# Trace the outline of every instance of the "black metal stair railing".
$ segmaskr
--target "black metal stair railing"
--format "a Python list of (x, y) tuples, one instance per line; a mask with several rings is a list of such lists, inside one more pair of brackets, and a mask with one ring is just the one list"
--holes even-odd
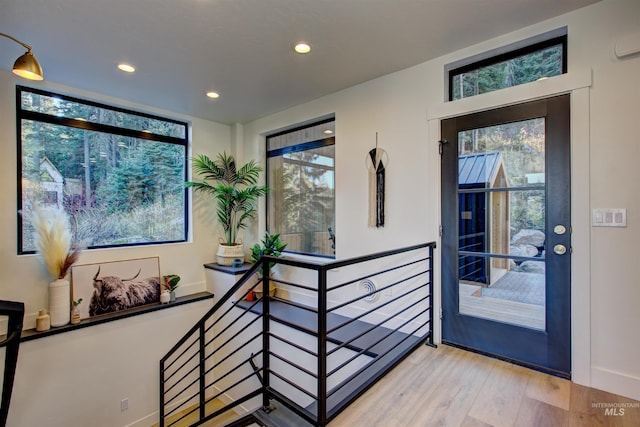
[[(433, 252), (436, 244), (432, 242), (341, 261), (318, 264), (283, 258), (265, 257), (250, 269), (168, 353), (160, 362), (160, 426), (199, 425), (233, 411), (237, 417), (257, 408), (269, 411), (278, 406), (300, 417), (300, 424), (324, 426), (413, 350), (424, 343), (433, 345)], [(265, 291), (259, 299), (251, 298), (263, 280), (255, 281), (255, 273), (261, 268), (269, 278), (270, 263), (278, 265), (278, 275), (270, 280), (277, 282), (277, 296), (269, 296), (267, 282), (262, 287)]]
[(0, 426), (4, 427), (6, 425), (17, 365), (21, 334), (22, 332), (25, 307), (22, 302), (4, 301), (0, 301), (0, 317), (7, 317), (7, 329), (5, 339), (0, 342), (0, 348), (5, 348), (4, 354), (2, 391), (0, 402)]

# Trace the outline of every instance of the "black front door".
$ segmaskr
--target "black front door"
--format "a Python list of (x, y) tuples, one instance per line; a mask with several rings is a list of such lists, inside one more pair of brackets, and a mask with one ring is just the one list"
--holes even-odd
[(443, 120), (442, 179), (442, 264), (443, 342), (512, 360), (569, 378), (571, 369), (570, 336), (570, 153), (569, 96), (565, 95)]

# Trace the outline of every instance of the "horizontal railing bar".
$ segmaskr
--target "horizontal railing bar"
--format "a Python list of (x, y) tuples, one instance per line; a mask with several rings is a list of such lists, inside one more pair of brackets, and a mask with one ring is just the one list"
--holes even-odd
[(370, 274), (362, 276), (334, 286), (326, 290), (329, 292), (360, 281), (366, 279), (374, 277), (393, 271), (413, 265), (421, 262), (428, 261), (429, 257), (418, 259), (410, 262), (383, 270)]
[(295, 329), (317, 337), (318, 334), (317, 331), (303, 326), (292, 322), (286, 319), (270, 314), (270, 319), (274, 320), (287, 326), (289, 326)]
[(306, 374), (317, 380), (318, 377), (316, 373), (314, 373), (307, 369), (291, 361), (276, 353), (270, 350), (269, 355), (274, 357), (288, 364), (289, 365), (294, 367)]
[[(243, 378), (239, 380), (225, 389), (220, 391), (218, 394), (214, 395), (207, 400), (207, 401), (211, 401), (226, 393), (230, 390), (234, 388), (245, 381), (255, 376), (255, 372), (253, 370), (252, 372)], [(205, 389), (209, 389), (210, 385), (205, 388)], [(261, 385), (258, 389), (262, 389)]]
[(374, 330), (381, 327), (384, 324), (394, 319), (401, 314), (410, 309), (429, 298), (429, 296), (427, 295), (404, 308), (400, 311), (387, 318), (383, 321), (377, 324), (371, 324), (372, 326), (361, 333), (353, 337), (349, 340), (344, 342), (337, 346), (333, 349), (327, 352), (327, 356), (332, 354), (339, 349), (350, 344), (354, 341)]
[[(183, 406), (193, 399), (194, 399), (198, 396), (199, 392), (197, 392), (189, 396), (180, 404), (165, 414), (165, 416), (169, 416), (178, 410)], [(168, 401), (165, 401), (165, 405), (167, 405), (171, 403), (177, 397), (181, 395), (179, 394), (172, 398)]]
[(271, 369), (269, 369), (269, 373), (277, 377), (288, 384), (302, 392), (306, 394), (315, 400), (317, 400), (317, 399), (316, 395), (315, 395), (288, 379), (279, 374)]
[[(404, 283), (419, 276), (426, 274), (430, 271), (428, 270), (421, 271), (411, 276), (399, 280), (376, 290), (376, 292), (382, 292), (386, 290), (394, 287), (402, 283)], [(353, 303), (359, 300), (368, 296), (367, 294), (354, 298), (343, 303), (331, 307), (327, 309), (328, 313), (336, 310), (345, 306)]]
[(343, 267), (353, 264), (360, 263), (394, 255), (417, 250), (429, 247), (436, 248), (436, 242), (429, 242), (431, 243), (426, 243), (410, 246), (403, 248), (385, 251), (358, 257), (332, 262), (322, 265), (322, 269), (327, 270)]
[[(179, 396), (186, 390), (197, 382), (198, 382), (200, 377), (196, 375), (196, 378), (192, 382), (188, 384), (175, 394), (176, 395), (167, 401), (165, 401), (165, 405), (170, 403)], [(237, 365), (224, 375), (216, 380), (211, 385), (216, 383), (223, 378), (239, 369), (243, 364), (247, 362), (247, 360), (243, 360)], [(207, 374), (213, 370), (213, 367), (207, 370), (205, 374)], [(171, 388), (175, 387), (179, 383), (175, 383)], [(167, 390), (168, 393), (171, 390)], [(181, 380), (185, 378), (184, 376)]]
[(325, 271), (346, 266), (402, 253), (409, 252), (429, 247), (436, 248), (436, 242), (429, 242), (392, 250), (385, 251), (358, 257), (349, 258), (344, 260), (325, 263), (314, 263), (285, 258), (264, 255), (262, 258), (270, 262), (313, 270), (318, 271)]
[(292, 306), (303, 310), (317, 314), (318, 310), (312, 307), (297, 303), (289, 300), (285, 300), (280, 298), (274, 297), (272, 297), (271, 300), (280, 302), (286, 305)]
[[(428, 260), (429, 265), (428, 269), (386, 285), (374, 293), (378, 294), (412, 280), (424, 274), (432, 275), (433, 250), (436, 246), (435, 242), (431, 242), (337, 261), (318, 263), (266, 256), (261, 257), (260, 262), (254, 264), (190, 330), (161, 360), (161, 412), (165, 421), (164, 409), (169, 403), (174, 404), (179, 400), (185, 402), (200, 401), (199, 406), (188, 412), (189, 415), (199, 410), (197, 426), (241, 404), (262, 394), (263, 405), (267, 405), (269, 397), (277, 400), (314, 425), (326, 425), (327, 416), (335, 417), (341, 404), (326, 411), (326, 399), (343, 388), (347, 381), (343, 381), (329, 393), (325, 392), (326, 388), (326, 379), (395, 334), (395, 338), (383, 345), (390, 348), (380, 355), (373, 355), (373, 361), (377, 361), (385, 372), (401, 357), (405, 357), (409, 347), (414, 348), (412, 340), (405, 350), (405, 342), (410, 339), (424, 340), (423, 336), (412, 335), (426, 331), (424, 336), (432, 336), (432, 307), (433, 297), (431, 293), (390, 316), (376, 325), (364, 325), (366, 330), (350, 337), (351, 333), (347, 334), (348, 341), (344, 342), (328, 335), (394, 303), (405, 304), (410, 301), (400, 302), (427, 286), (432, 287), (431, 277), (427, 284), (413, 283), (410, 289), (372, 309), (358, 315), (327, 331), (322, 321), (317, 324), (321, 331), (299, 324), (287, 314), (282, 318), (266, 312), (267, 316), (256, 306), (263, 302), (263, 309), (268, 308), (270, 300), (283, 303), (297, 311), (302, 310), (315, 316), (306, 315), (302, 318), (313, 317), (320, 321), (318, 310), (312, 307), (280, 298), (271, 299), (267, 293), (247, 308), (239, 315), (231, 311), (239, 306), (234, 303), (227, 309), (226, 305), (244, 286), (251, 286), (240, 300), (250, 294), (260, 282), (250, 285), (253, 276), (261, 266), (268, 272), (270, 262), (319, 272), (318, 279), (318, 286), (325, 284), (327, 272), (333, 269), (427, 248), (428, 254), (425, 259), (424, 253), (408, 256), (420, 259), (407, 262), (405, 257), (395, 257), (393, 264), (402, 263), (329, 288), (325, 288), (325, 292), (338, 290), (361, 280), (408, 268)], [(359, 343), (368, 347), (364, 349), (351, 349), (357, 354), (319, 379), (304, 363), (294, 358), (288, 359), (288, 351), (278, 353), (269, 348), (268, 342), (272, 337), (315, 358), (325, 358), (341, 348), (351, 348), (354, 342), (374, 332), (378, 328), (383, 329), (380, 337), (377, 333), (366, 340), (376, 340), (372, 343)], [(326, 340), (336, 344), (336, 347), (319, 355), (301, 345), (269, 331), (269, 322), (277, 322), (316, 337), (321, 333), (325, 336)], [(264, 366), (256, 371), (252, 369), (250, 373), (222, 390), (216, 389), (212, 398), (205, 398), (205, 392), (219, 386), (222, 381), (236, 380), (248, 362), (253, 359), (249, 358), (230, 368), (222, 366), (232, 362), (246, 353), (262, 335), (264, 348), (258, 354), (262, 353)], [(208, 402), (235, 389), (255, 375), (261, 373), (265, 384), (249, 392), (242, 391), (242, 397), (206, 416), (204, 406)], [(312, 398), (318, 404), (315, 418), (312, 412), (301, 407), (271, 386), (269, 379), (272, 373), (274, 378)], [(318, 384), (319, 395), (313, 393), (284, 376), (294, 368), (318, 381), (323, 381), (323, 385)], [(404, 321), (398, 317), (427, 300), (432, 301), (426, 309)], [(276, 283), (318, 293), (318, 287), (310, 286), (278, 279), (273, 279)], [(325, 316), (329, 312), (333, 312), (370, 296), (366, 295), (344, 301), (321, 314)], [(364, 382), (356, 386), (359, 394), (380, 377), (376, 375), (376, 379), (361, 377)], [(351, 381), (358, 375), (366, 375), (372, 363), (368, 363), (347, 378)], [(266, 328), (247, 339), (248, 332), (260, 319), (264, 323), (260, 329)], [(167, 396), (188, 382), (189, 376), (197, 378), (169, 400)], [(272, 362), (284, 363), (282, 373), (276, 372), (269, 363), (270, 356)], [(406, 327), (411, 323), (420, 325), (407, 336), (405, 332), (397, 333)], [(392, 321), (403, 322), (395, 329), (383, 328)], [(189, 370), (189, 365), (199, 355), (201, 364)], [(188, 372), (165, 391), (165, 386), (181, 375), (184, 371)], [(429, 319), (423, 323), (417, 319), (430, 311)], [(199, 342), (200, 353), (192, 354), (194, 345)], [(254, 319), (246, 320), (248, 311), (256, 314)], [(202, 332), (214, 336), (205, 343), (206, 335), (196, 334)], [(199, 388), (198, 392), (191, 395), (188, 388)], [(209, 369), (203, 364), (208, 361), (215, 362)], [(212, 331), (215, 326), (223, 323), (220, 331)], [(375, 268), (375, 264), (367, 264), (366, 269)], [(175, 417), (176, 407), (168, 413)], [(177, 405), (178, 410), (184, 410), (185, 405)], [(472, 253), (468, 255), (477, 257), (479, 253)], [(186, 415), (179, 413), (181, 421)], [(404, 346), (394, 351), (400, 343)], [(218, 378), (214, 373), (224, 373)], [(347, 398), (353, 401), (353, 393)], [(200, 387), (195, 386), (197, 381), (201, 383)], [(200, 367), (199, 375), (194, 371)], [(165, 373), (171, 372), (165, 380)], [(403, 276), (411, 271), (398, 274)], [(240, 326), (236, 332), (234, 325)], [(228, 354), (223, 354), (232, 346)], [(526, 259), (523, 257), (513, 257), (517, 259)], [(233, 336), (225, 338), (224, 334)], [(216, 341), (222, 341), (219, 346)]]
[[(207, 344), (216, 339), (230, 328), (244, 316), (251, 311), (250, 311), (259, 301), (255, 301), (254, 303), (243, 312), (230, 321), (228, 325), (215, 335)], [(223, 316), (225, 315), (233, 309), (236, 308), (236, 305), (231, 305), (229, 309), (225, 312)], [(205, 329), (205, 334), (208, 333), (213, 326), (215, 326), (215, 323)], [(219, 320), (223, 318), (221, 317)]]
[(345, 322), (327, 330), (327, 335), (328, 335), (343, 327), (356, 321), (372, 313), (409, 295), (415, 292), (428, 286), (428, 282), (412, 289), (390, 300), (379, 305), (352, 318)]
[[(344, 381), (339, 385), (326, 394), (327, 399), (336, 392), (343, 387), (350, 381), (365, 370), (369, 366), (375, 361), (376, 361), (388, 354), (392, 349), (377, 356), (374, 360), (357, 371), (349, 377), (349, 379)], [(426, 313), (430, 308), (422, 311), (386, 336), (381, 339), (373, 345), (376, 345), (383, 340), (387, 338), (392, 334), (396, 332), (417, 317)], [(405, 341), (410, 337), (416, 332), (428, 324), (428, 322), (422, 324), (412, 331), (410, 334), (406, 334), (404, 338), (400, 340), (399, 344)], [(424, 339), (424, 335), (423, 337), (419, 337), (419, 341), (420, 340)], [(396, 345), (394, 348), (398, 346)]]
[(176, 355), (175, 359), (174, 359), (165, 366), (163, 364), (163, 370), (167, 370), (171, 368), (173, 365), (175, 363), (190, 349), (199, 342), (199, 337), (196, 336), (192, 342), (188, 345), (184, 346), (184, 351), (178, 355)]
[[(252, 320), (235, 334), (231, 337), (221, 344), (207, 356), (207, 358), (211, 357), (243, 332), (253, 325), (257, 321), (261, 319), (262, 315), (258, 315), (255, 319)], [(205, 348), (212, 344), (214, 340), (220, 336), (220, 333), (210, 340), (205, 343)]]
[[(195, 353), (194, 353), (189, 357), (166, 378), (164, 382), (165, 384), (176, 374), (182, 370), (185, 366), (188, 363), (195, 358), (198, 354), (196, 349)], [(176, 361), (186, 353), (186, 350), (178, 356), (169, 366), (163, 368), (163, 372), (167, 372)], [(197, 336), (196, 339), (187, 349), (189, 349), (199, 341)]]
[(311, 291), (317, 292), (317, 288), (315, 287), (307, 286), (296, 283), (291, 282), (276, 278), (271, 278), (270, 280), (279, 284), (282, 284), (294, 287)]
[(212, 308), (205, 313), (202, 317), (167, 353), (161, 360), (161, 362), (166, 360), (169, 357), (192, 335), (198, 333), (201, 326), (216, 312), (225, 304), (227, 300), (231, 298), (254, 273), (261, 267), (256, 263), (243, 275), (239, 281), (228, 290)]
[[(213, 386), (219, 382), (239, 369), (251, 360), (251, 356), (249, 358), (242, 360), (236, 365), (223, 375), (219, 377), (205, 387), (205, 389), (207, 389)], [(260, 367), (257, 372), (252, 369), (252, 374), (254, 374), (264, 370)], [(211, 372), (212, 370), (213, 369), (209, 369), (208, 371), (207, 369), (207, 374)], [(259, 353), (260, 353), (264, 352), (261, 349)]]
[[(197, 369), (199, 368), (199, 364), (196, 364), (195, 366), (188, 371), (179, 379), (164, 391), (165, 396), (167, 394), (174, 388)], [(185, 389), (194, 384), (194, 382), (191, 382), (187, 387), (183, 387), (183, 389), (178, 392), (177, 395), (180, 395)]]
[[(371, 351), (372, 348), (392, 335), (393, 333), (398, 332), (399, 327), (388, 334), (372, 344), (369, 347), (361, 349), (358, 353), (335, 368), (327, 374), (327, 378), (332, 375), (339, 370), (350, 363), (358, 357)], [(419, 313), (404, 324), (400, 326), (400, 328), (404, 327), (408, 322), (413, 321), (417, 317), (421, 315), (426, 313), (428, 309)], [(365, 333), (367, 333), (376, 328), (376, 327), (370, 329)], [(378, 353), (374, 359), (375, 359), (381, 356)], [(422, 324), (425, 325), (430, 322), (427, 321)], [(335, 352), (335, 349), (331, 350)]]
[[(356, 398), (369, 389), (376, 383), (395, 366), (409, 355), (412, 351), (421, 346), (424, 341), (428, 339), (430, 333), (427, 333), (419, 338), (415, 343), (409, 345), (407, 349), (394, 358), (384, 366), (382, 371), (375, 376), (370, 376), (368, 380), (366, 380), (364, 384), (359, 387), (355, 394), (351, 393), (351, 397), (340, 402), (340, 404), (335, 406), (328, 411), (328, 420), (332, 420), (345, 408), (354, 402)], [(371, 367), (371, 365), (367, 365), (357, 371), (351, 375), (338, 387), (341, 388), (345, 385), (349, 384)], [(413, 335), (408, 335), (398, 343), (401, 344)]]
[(272, 332), (268, 332), (268, 335), (296, 348), (309, 354), (315, 357), (318, 357), (318, 354), (298, 344), (288, 340), (275, 334)]
[[(251, 343), (257, 338), (261, 337), (262, 333), (263, 332), (259, 332), (259, 333), (234, 350), (222, 359), (216, 363), (209, 369), (208, 368), (207, 373), (216, 368), (226, 361), (226, 360)], [(255, 355), (262, 353), (263, 350), (261, 350)]]

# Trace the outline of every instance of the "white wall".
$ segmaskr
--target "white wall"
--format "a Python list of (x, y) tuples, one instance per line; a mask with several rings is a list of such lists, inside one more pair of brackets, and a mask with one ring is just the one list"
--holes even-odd
[[(637, 332), (640, 321), (640, 288), (635, 267), (640, 226), (635, 219), (640, 217), (640, 199), (637, 195), (637, 184), (640, 180), (640, 147), (636, 125), (640, 112), (640, 55), (621, 60), (613, 55), (613, 46), (617, 38), (639, 31), (640, 2), (636, 0), (606, 0), (600, 3), (477, 45), (390, 75), (382, 77), (244, 125), (244, 156), (264, 160), (264, 133), (331, 113), (336, 115), (336, 218), (337, 256), (341, 258), (438, 239), (439, 196), (438, 118), (453, 110), (457, 112), (513, 102), (514, 97), (534, 98), (575, 83), (589, 82), (573, 92), (572, 139), (573, 158), (572, 219), (574, 225), (573, 246), (573, 377), (576, 382), (640, 399), (640, 343)], [(445, 104), (444, 65), (489, 50), (564, 26), (569, 26), (569, 75), (547, 83), (531, 84), (523, 89), (509, 89), (453, 108)], [(384, 229), (371, 229), (366, 226), (367, 204), (367, 177), (364, 156), (374, 146), (376, 131), (379, 135), (379, 145), (389, 153), (386, 223)], [(590, 209), (598, 207), (628, 208), (628, 227), (619, 229), (589, 227)]]
[[(29, 342), (21, 346), (14, 395), (9, 416), (8, 426), (123, 426), (154, 413), (158, 407), (158, 362), (163, 355), (212, 303), (209, 301), (173, 308)], [(0, 71), (0, 193), (4, 195), (4, 202), (0, 208), (0, 223), (3, 227), (0, 242), (0, 268), (3, 278), (0, 288), (0, 299), (24, 302), (26, 307), (25, 328), (34, 328), (38, 308), (47, 308), (47, 285), (50, 280), (36, 255), (17, 256), (16, 147), (15, 84), (32, 86), (191, 122), (192, 152), (213, 155), (220, 151), (231, 149), (231, 130), (229, 126), (124, 102), (101, 95), (79, 91), (52, 83), (28, 84), (5, 71)], [(79, 264), (155, 256), (159, 256), (162, 274), (177, 273), (183, 278), (177, 296), (206, 290), (203, 265), (214, 260), (218, 234), (212, 218), (212, 204), (197, 197), (190, 221), (193, 226), (191, 240), (186, 243), (128, 248), (85, 251), (80, 257)], [(129, 397), (129, 411), (120, 412), (120, 400)], [(146, 420), (142, 425), (151, 425), (157, 419)]]
[[(142, 110), (191, 121), (193, 126), (193, 152), (214, 154), (224, 149), (235, 151), (240, 159), (264, 159), (263, 133), (331, 113), (336, 114), (337, 255), (341, 258), (438, 239), (439, 207), (439, 159), (437, 153), (438, 128), (428, 121), (444, 109), (444, 64), (565, 25), (569, 27), (569, 70), (592, 71), (593, 86), (576, 96), (573, 136), (574, 181), (573, 186), (574, 249), (573, 308), (574, 377), (577, 382), (640, 399), (640, 346), (637, 329), (640, 324), (640, 292), (636, 271), (640, 208), (637, 185), (640, 180), (638, 133), (635, 128), (640, 112), (640, 56), (617, 60), (612, 52), (615, 39), (639, 30), (640, 3), (636, 0), (606, 0), (592, 6), (334, 94), (230, 130), (227, 126), (138, 106)], [(204, 310), (205, 302), (196, 306), (179, 307), (27, 343), (21, 349), (15, 392), (8, 425), (81, 425), (112, 426), (129, 425), (157, 410), (157, 363), (160, 355)], [(25, 84), (6, 72), (0, 72), (0, 188), (6, 199), (0, 213), (3, 230), (0, 244), (1, 298), (26, 302), (28, 327), (33, 327), (35, 312), (45, 306), (47, 277), (34, 256), (16, 256), (16, 197), (15, 83)], [(213, 260), (217, 233), (211, 224), (210, 205), (195, 202), (193, 242), (183, 244), (85, 252), (79, 262), (85, 263), (159, 255), (162, 272), (176, 272), (183, 277), (184, 291), (205, 289), (202, 264)], [(379, 132), (379, 145), (389, 153), (386, 224), (383, 229), (367, 229), (367, 174), (364, 155), (375, 145), (375, 132)], [(591, 207), (626, 207), (629, 227), (621, 229), (591, 228), (588, 223)], [(128, 103), (45, 83), (38, 86), (131, 107)], [(244, 237), (246, 242), (257, 241), (257, 229), (264, 230), (264, 216), (257, 228)], [(120, 414), (120, 398), (130, 397), (130, 410)], [(507, 99), (515, 90), (493, 96)], [(127, 351), (112, 350), (114, 346), (127, 347)]]

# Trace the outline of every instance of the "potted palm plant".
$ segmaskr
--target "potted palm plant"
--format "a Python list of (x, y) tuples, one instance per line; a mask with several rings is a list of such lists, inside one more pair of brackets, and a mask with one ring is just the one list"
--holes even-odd
[[(279, 257), (288, 244), (283, 242), (280, 240), (280, 234), (271, 234), (267, 231), (260, 244), (256, 243), (251, 249), (251, 262), (254, 263), (259, 261), (262, 256), (267, 255), (275, 257)], [(264, 278), (262, 268), (260, 268), (258, 273), (263, 282), (255, 287), (255, 291), (258, 297), (262, 296), (264, 280), (268, 280), (268, 278)], [(269, 279), (269, 294), (274, 297), (275, 294), (275, 285)], [(276, 263), (272, 262), (269, 262), (270, 269)]]
[(215, 197), (217, 204), (217, 218), (223, 230), (224, 238), (220, 238), (217, 255), (217, 263), (221, 265), (231, 265), (234, 259), (244, 259), (244, 248), (238, 234), (240, 230), (246, 227), (248, 220), (253, 218), (257, 209), (257, 200), (268, 192), (267, 186), (257, 186), (259, 175), (262, 169), (253, 159), (238, 169), (234, 157), (223, 152), (214, 160), (203, 154), (192, 158), (194, 170), (203, 180), (186, 182), (185, 186), (192, 188), (197, 192), (201, 192)]

